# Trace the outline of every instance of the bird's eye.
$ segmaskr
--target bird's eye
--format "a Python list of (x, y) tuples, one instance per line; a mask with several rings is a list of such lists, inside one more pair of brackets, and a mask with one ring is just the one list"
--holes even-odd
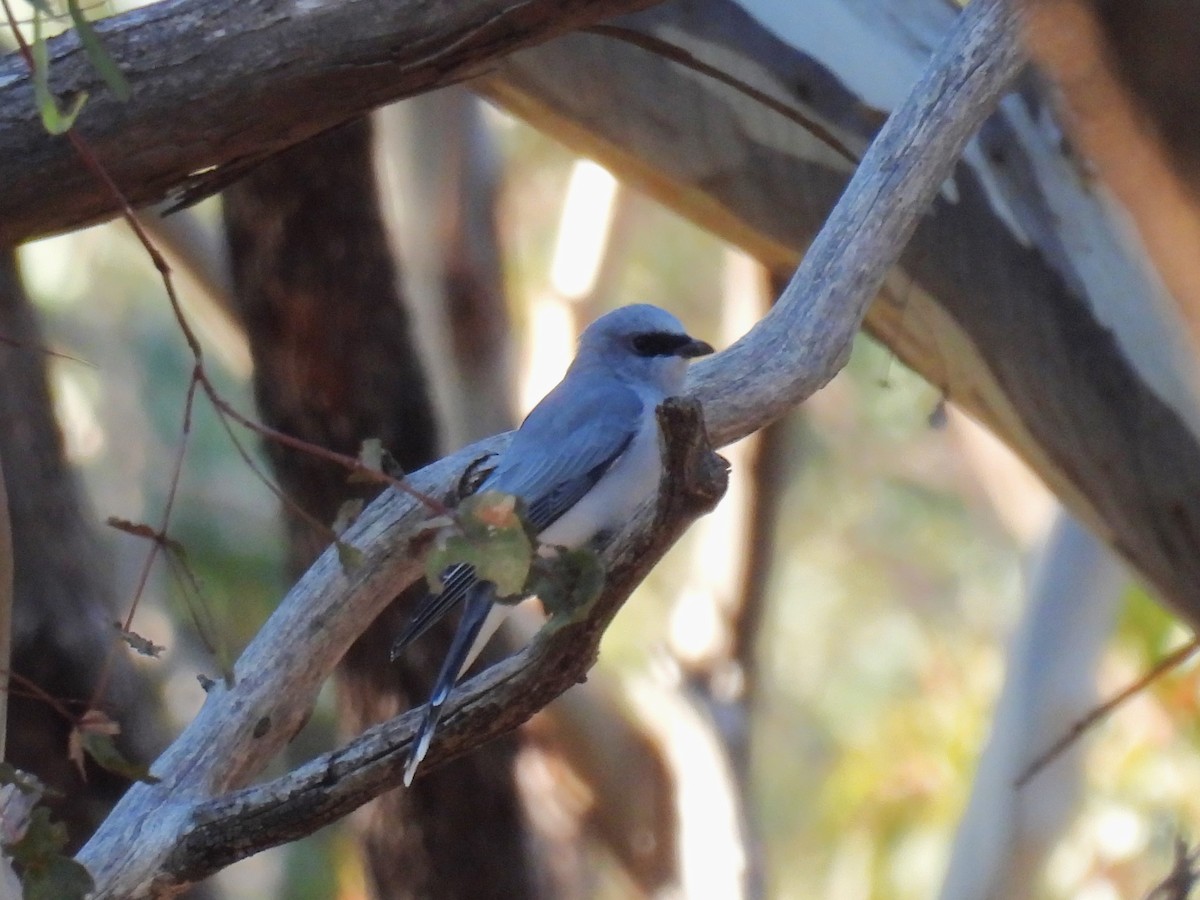
[(634, 351), (639, 355), (644, 357), (667, 356), (674, 355), (680, 346), (688, 341), (688, 337), (664, 332), (648, 332), (633, 336), (631, 343)]

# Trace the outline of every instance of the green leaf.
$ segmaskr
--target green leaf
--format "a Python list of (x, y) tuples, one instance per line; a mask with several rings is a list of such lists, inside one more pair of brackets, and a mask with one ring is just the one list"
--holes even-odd
[(87, 92), (81, 92), (75, 96), (70, 109), (64, 113), (60, 108), (57, 100), (49, 87), (49, 66), (47, 45), (42, 30), (42, 13), (35, 8), (34, 17), (34, 39), (30, 49), (33, 59), (33, 75), (35, 99), (46, 131), (56, 135), (65, 133), (72, 127), (87, 98)]
[(32, 809), (26, 830), (21, 840), (4, 847), (12, 859), (22, 869), (23, 900), (83, 900), (94, 886), (91, 876), (83, 866), (63, 854), (63, 849), (67, 843), (67, 832), (64, 824), (51, 821), (49, 810), (41, 805)]
[(102, 768), (108, 771), (131, 779), (149, 784), (159, 783), (160, 779), (150, 774), (148, 766), (137, 764), (124, 757), (117, 748), (111, 735), (98, 732), (89, 732), (82, 735), (81, 740), (84, 751)]
[(54, 856), (60, 855), (68, 840), (65, 824), (51, 821), (49, 810), (43, 806), (37, 806), (31, 811), (25, 832), (20, 840), (5, 847), (14, 862), (23, 867), (27, 873), (45, 867)]
[(362, 551), (350, 544), (340, 540), (334, 542), (343, 574), (349, 575), (358, 567), (363, 563), (364, 555)]
[(441, 574), (449, 567), (462, 563), (473, 566), (479, 579), (493, 583), (500, 598), (522, 595), (532, 562), (534, 547), (518, 510), (519, 501), (515, 497), (494, 491), (487, 491), (467, 498), (458, 508), (459, 534), (443, 534), (426, 559), (426, 574), (432, 591), (442, 591)]
[(92, 64), (118, 100), (123, 102), (128, 100), (131, 94), (129, 83), (103, 45), (91, 24), (84, 15), (78, 0), (68, 0), (68, 11), (88, 57)]
[(57, 856), (47, 862), (46, 866), (36, 872), (27, 871), (23, 880), (23, 900), (84, 900), (93, 891), (94, 883), (89, 871), (81, 864), (66, 856)]
[(560, 549), (551, 557), (536, 556), (529, 581), (528, 590), (539, 597), (548, 614), (557, 619), (565, 616), (570, 621), (580, 610), (585, 610), (601, 594), (605, 579), (605, 571), (596, 553), (586, 548), (572, 550)]

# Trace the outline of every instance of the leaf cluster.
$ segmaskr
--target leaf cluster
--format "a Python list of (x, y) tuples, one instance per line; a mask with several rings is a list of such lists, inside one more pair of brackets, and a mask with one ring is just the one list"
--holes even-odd
[(492, 583), (501, 602), (515, 602), (526, 596), (537, 595), (551, 615), (568, 615), (585, 606), (600, 593), (604, 582), (604, 571), (595, 553), (591, 549), (539, 548), (535, 528), (528, 522), (523, 501), (512, 495), (490, 490), (467, 497), (459, 506), (455, 518), (446, 521), (425, 561), (425, 572), (431, 590), (437, 593), (444, 588), (443, 577), (447, 571), (460, 564), (470, 565), (479, 579)]
[[(68, 840), (66, 825), (52, 820), (48, 808), (34, 804), (16, 839), (4, 843), (3, 851), (12, 861), (22, 879), (24, 900), (83, 900), (94, 888), (93, 880), (87, 869), (63, 852)], [(0, 784), (11, 786), (21, 793), (35, 798), (35, 803), (42, 798), (44, 788), (37, 780), (7, 764), (0, 764)]]

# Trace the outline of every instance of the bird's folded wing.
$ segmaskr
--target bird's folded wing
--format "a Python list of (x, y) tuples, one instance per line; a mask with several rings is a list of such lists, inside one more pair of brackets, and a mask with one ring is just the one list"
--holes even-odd
[[(527, 418), (480, 490), (497, 490), (523, 498), (529, 520), (538, 533), (546, 529), (590, 491), (628, 447), (642, 426), (644, 402), (633, 389), (607, 379), (590, 381), (586, 378), (562, 383), (543, 400)], [(476, 581), (472, 567), (462, 564), (452, 567), (443, 575), (444, 589), (438, 594), (428, 594), (417, 604), (412, 617), (394, 643), (391, 652), (392, 659), (461, 601)]]
[(538, 532), (545, 530), (589, 492), (630, 445), (643, 424), (644, 401), (634, 390), (614, 380), (581, 378), (561, 383), (529, 414), (484, 487), (520, 496), (525, 502), (529, 519)]

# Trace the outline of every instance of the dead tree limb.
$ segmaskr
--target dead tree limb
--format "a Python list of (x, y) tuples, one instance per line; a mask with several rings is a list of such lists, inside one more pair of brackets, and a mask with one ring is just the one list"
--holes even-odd
[[(245, 2), (238, 0), (165, 0), (97, 23), (96, 29), (132, 88), (132, 99), (121, 104), (105, 87), (73, 31), (48, 42), (51, 87), (60, 97), (87, 91), (90, 97), (77, 127), (133, 205), (155, 202), (180, 192), (193, 196), (214, 192), (272, 154), (388, 102), (479, 75), (496, 57), (621, 13), (648, 6), (654, 0), (471, 0), (328, 0)], [(14, 52), (0, 61), (0, 244), (10, 244), (95, 222), (116, 213), (110, 196), (77, 159), (67, 139), (46, 134), (37, 111), (30, 71)]]

